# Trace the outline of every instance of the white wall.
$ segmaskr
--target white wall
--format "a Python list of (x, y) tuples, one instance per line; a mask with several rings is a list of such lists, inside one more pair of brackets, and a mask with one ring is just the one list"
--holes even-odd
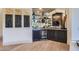
[(3, 29), (2, 23), (3, 25), (2, 18), (3, 20), (2, 15), (2, 9), (0, 7), (0, 39), (2, 39), (3, 34), (2, 34), (3, 32), (2, 27)]
[[(30, 10), (32, 9), (27, 9), (27, 12), (29, 10), (30, 20), (30, 27), (23, 28), (25, 27), (18, 28), (12, 27), (14, 28), (5, 28), (5, 12), (3, 15), (3, 19), (4, 17), (3, 22), (3, 45), (10, 45), (14, 44), (27, 43), (32, 43), (32, 32), (31, 19), (32, 21), (31, 14), (32, 10)], [(23, 21), (22, 24), (23, 26)], [(14, 20), (14, 16), (13, 19)], [(22, 19), (23, 19), (23, 18), (22, 17)], [(14, 22), (15, 21), (13, 21), (13, 22)]]
[(0, 12), (0, 38), (2, 38), (2, 32), (3, 34), (2, 30), (3, 32), (2, 27), (2, 14)]
[(31, 28), (22, 28), (10, 29), (12, 28), (8, 29), (9, 28), (5, 29), (4, 28), (3, 37), (3, 44), (6, 45), (16, 44), (23, 43), (31, 43), (32, 41), (32, 32)]
[(75, 9), (71, 9), (72, 13), (72, 17), (71, 15), (72, 19), (72, 40), (79, 40), (79, 8), (73, 8)]
[(76, 43), (76, 40), (79, 40), (79, 8), (74, 8), (70, 10), (71, 12), (70, 11), (71, 15), (72, 25), (71, 27), (72, 31), (72, 38), (70, 46), (70, 51), (79, 51), (79, 48)]

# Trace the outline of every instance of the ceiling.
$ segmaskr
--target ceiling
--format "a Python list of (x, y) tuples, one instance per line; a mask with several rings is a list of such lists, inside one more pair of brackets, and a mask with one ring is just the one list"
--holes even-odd
[(56, 9), (54, 8), (33, 8), (33, 10), (32, 8), (33, 12), (40, 11), (41, 12), (45, 12), (43, 13), (47, 12), (50, 12)]

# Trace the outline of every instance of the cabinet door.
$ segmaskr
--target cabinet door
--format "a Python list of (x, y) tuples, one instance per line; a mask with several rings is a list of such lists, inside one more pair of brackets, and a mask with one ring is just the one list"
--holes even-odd
[(50, 40), (55, 40), (55, 31), (53, 30), (47, 30), (47, 39)]
[(59, 30), (57, 31), (56, 32), (56, 37), (55, 35), (56, 41), (60, 42), (67, 43), (67, 31), (64, 31), (60, 30), (62, 31)]
[(33, 41), (40, 41), (41, 37), (41, 31), (39, 30), (33, 30)]

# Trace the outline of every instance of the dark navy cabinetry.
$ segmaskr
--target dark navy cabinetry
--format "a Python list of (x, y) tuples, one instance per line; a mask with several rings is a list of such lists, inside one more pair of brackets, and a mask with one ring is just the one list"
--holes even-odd
[(41, 38), (41, 30), (33, 30), (33, 41), (39, 41)]
[(47, 39), (50, 40), (60, 42), (67, 43), (67, 30), (61, 30), (63, 29), (59, 30), (47, 30)]
[(53, 29), (42, 29), (44, 30), (40, 29), (42, 30), (33, 30), (33, 41), (38, 41), (43, 40), (42, 35), (42, 31), (45, 31), (47, 33), (47, 37), (43, 39), (50, 40), (60, 42), (67, 43), (67, 30), (65, 29), (55, 29), (57, 30)]

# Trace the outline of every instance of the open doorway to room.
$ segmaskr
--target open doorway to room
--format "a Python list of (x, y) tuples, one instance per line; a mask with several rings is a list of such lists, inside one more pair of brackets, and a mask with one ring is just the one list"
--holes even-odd
[[(70, 47), (68, 46), (67, 46), (68, 44), (69, 39), (68, 38), (68, 31), (69, 33), (68, 28), (68, 20), (69, 22), (68, 18), (69, 20), (68, 16), (69, 18), (69, 13), (68, 9), (64, 8), (33, 8), (32, 11), (33, 11), (32, 16), (32, 25), (33, 31), (32, 29), (33, 35), (33, 42), (44, 42), (42, 43), (40, 44), (42, 44), (45, 42), (49, 42), (47, 43), (45, 44), (47, 44), (50, 46), (52, 46), (50, 44), (48, 44), (50, 42), (50, 41), (54, 43), (52, 45), (56, 46), (54, 45), (57, 45), (59, 43), (64, 43), (64, 44), (61, 44), (62, 47), (62, 45), (66, 44), (66, 45), (67, 47), (68, 48)], [(59, 45), (58, 47), (60, 47)]]
[(63, 9), (61, 8), (33, 8), (32, 12), (33, 11), (32, 17), (32, 21), (33, 35), (33, 41), (47, 40), (51, 40), (60, 42), (67, 43), (67, 18), (68, 14), (67, 16), (68, 11), (64, 8)]

